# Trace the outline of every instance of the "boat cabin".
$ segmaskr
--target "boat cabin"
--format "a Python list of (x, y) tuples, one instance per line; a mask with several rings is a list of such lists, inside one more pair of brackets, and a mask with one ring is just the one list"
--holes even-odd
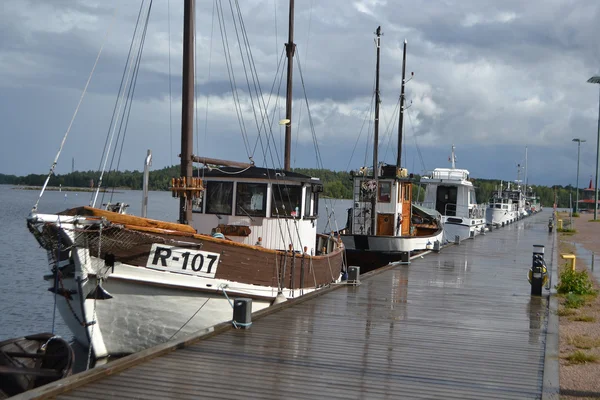
[[(412, 178), (409, 178), (406, 170), (395, 166), (383, 165), (380, 169), (377, 181), (373, 180), (372, 175), (367, 175), (365, 168), (353, 173), (353, 193), (354, 201), (350, 223), (350, 234), (374, 234), (378, 236), (408, 236), (412, 234), (410, 221), (411, 215), (412, 183)], [(375, 211), (376, 215), (376, 227), (375, 232), (371, 233), (372, 216), (371, 212), (374, 197), (376, 197)]]
[(434, 209), (444, 216), (467, 218), (473, 218), (473, 209), (477, 209), (477, 204), (474, 187), (471, 181), (469, 181), (469, 171), (464, 169), (444, 168), (436, 168), (430, 175), (422, 177), (421, 182), (426, 184), (425, 198), (423, 204), (426, 207)]
[(192, 226), (200, 233), (211, 234), (216, 237), (223, 236), (237, 242), (252, 245), (257, 245), (276, 250), (289, 250), (291, 244), (294, 251), (315, 250), (313, 254), (320, 253), (320, 248), (315, 249), (316, 223), (318, 216), (318, 198), (323, 189), (320, 179), (292, 172), (251, 166), (245, 169), (229, 167), (209, 168), (198, 169), (194, 174), (202, 179), (204, 188), (201, 196), (194, 202)]
[(493, 196), (489, 201), (489, 208), (492, 209), (500, 209), (508, 211), (514, 211), (513, 200), (503, 196)]

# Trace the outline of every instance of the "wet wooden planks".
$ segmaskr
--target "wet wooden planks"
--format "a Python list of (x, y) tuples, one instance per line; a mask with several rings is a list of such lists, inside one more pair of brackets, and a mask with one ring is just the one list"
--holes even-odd
[(547, 245), (546, 259), (549, 264), (552, 244), (546, 225), (548, 213), (541, 213), (523, 221), (415, 260), (408, 266), (396, 266), (364, 279), (359, 287), (343, 287), (316, 298), (266, 316), (255, 322), (250, 331), (231, 330), (60, 395), (60, 399), (152, 398), (173, 399), (221, 398), (300, 399), (328, 398), (333, 399), (440, 398), (480, 399), (541, 398), (547, 318), (547, 298), (531, 298), (526, 274), (530, 264), (533, 243)]

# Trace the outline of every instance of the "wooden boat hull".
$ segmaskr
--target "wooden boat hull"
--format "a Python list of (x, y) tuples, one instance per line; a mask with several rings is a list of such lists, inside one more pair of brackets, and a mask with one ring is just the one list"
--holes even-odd
[(343, 263), (343, 245), (333, 238), (320, 237), (316, 248), (324, 249), (320, 255), (312, 255), (289, 251), (277, 251), (196, 234), (186, 226), (128, 216), (98, 210), (97, 214), (82, 216), (72, 210), (61, 215), (37, 215), (29, 217), (29, 228), (40, 243), (48, 252), (50, 263), (60, 271), (59, 276), (49, 276), (63, 318), (79, 342), (86, 346), (91, 343), (96, 357), (128, 354), (168, 340), (175, 336), (209, 328), (232, 318), (232, 307), (229, 300), (235, 297), (253, 298), (253, 312), (271, 305), (280, 291), (287, 298), (297, 297), (340, 280)]
[(44, 333), (4, 341), (0, 342), (0, 398), (7, 398), (71, 375), (74, 361), (74, 352), (68, 342), (61, 338), (49, 333)]

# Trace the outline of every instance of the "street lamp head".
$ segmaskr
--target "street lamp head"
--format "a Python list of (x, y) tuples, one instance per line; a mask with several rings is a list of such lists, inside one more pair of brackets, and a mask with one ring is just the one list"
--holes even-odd
[(586, 81), (589, 83), (600, 83), (600, 76), (593, 76)]
[(587, 141), (584, 139), (575, 138), (571, 140), (574, 142), (582, 143)]

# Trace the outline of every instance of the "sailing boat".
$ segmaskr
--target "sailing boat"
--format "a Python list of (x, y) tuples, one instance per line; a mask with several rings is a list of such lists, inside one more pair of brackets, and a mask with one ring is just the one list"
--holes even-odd
[(437, 212), (412, 204), (412, 176), (409, 177), (407, 170), (401, 167), (402, 139), (404, 104), (406, 52), (407, 41), (404, 41), (398, 136), (398, 149), (396, 165), (378, 165), (378, 154), (379, 105), (380, 101), (379, 80), (381, 26), (376, 29), (376, 51), (377, 55), (376, 72), (373, 161), (373, 172), (370, 177), (366, 168), (353, 173), (353, 183), (354, 207), (349, 210), (347, 233), (340, 235), (346, 249), (348, 265), (358, 265), (364, 273), (396, 261), (408, 262), (411, 252), (433, 249), (435, 242), (441, 244), (443, 236), (443, 229)]
[[(177, 336), (209, 328), (220, 322), (231, 320), (232, 312), (231, 298), (236, 297), (252, 298), (252, 311), (258, 311), (287, 298), (295, 298), (340, 280), (343, 264), (343, 244), (332, 236), (318, 235), (316, 224), (319, 194), (324, 188), (319, 179), (289, 171), (291, 132), (291, 71), (295, 45), (293, 41), (293, 1), (290, 1), (290, 24), (289, 41), (286, 45), (288, 60), (288, 91), (285, 164), (284, 169), (265, 168), (192, 155), (192, 139), (194, 87), (194, 0), (184, 0), (183, 83), (181, 177), (172, 179), (172, 194), (180, 199), (179, 223), (155, 220), (87, 206), (67, 210), (57, 214), (40, 214), (35, 206), (27, 220), (28, 227), (42, 247), (47, 250), (52, 272), (48, 279), (52, 284), (50, 290), (56, 294), (58, 309), (78, 342), (91, 347), (96, 358), (133, 353)], [(192, 162), (199, 162), (212, 167), (192, 173)]]

